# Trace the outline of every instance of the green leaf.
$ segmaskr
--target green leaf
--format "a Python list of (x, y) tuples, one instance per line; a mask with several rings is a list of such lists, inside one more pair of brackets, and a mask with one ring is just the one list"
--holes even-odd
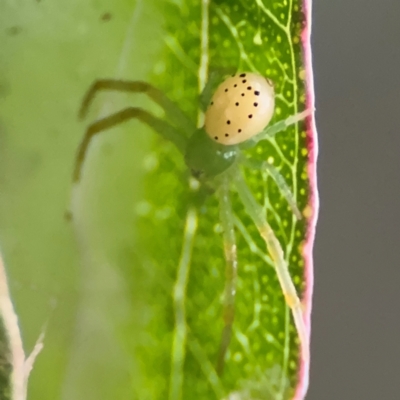
[[(302, 42), (309, 46), (302, 0), (174, 1), (116, 1), (92, 0), (84, 3), (74, 0), (66, 2), (0, 5), (0, 69), (1, 139), (2, 186), (0, 202), (0, 239), (8, 264), (11, 286), (27, 349), (31, 349), (47, 321), (45, 346), (34, 367), (30, 381), (30, 399), (208, 399), (302, 399), (307, 385), (308, 365), (301, 365), (296, 331), (262, 239), (236, 196), (233, 209), (236, 215), (239, 265), (235, 322), (223, 374), (219, 378), (214, 370), (223, 326), (222, 305), (225, 280), (225, 265), (216, 195), (209, 194), (202, 203), (193, 202), (190, 175), (178, 150), (138, 122), (131, 122), (101, 134), (90, 148), (80, 185), (73, 188), (71, 206), (69, 202), (74, 154), (88, 122), (79, 123), (75, 117), (85, 91), (95, 79), (106, 77), (148, 80), (163, 90), (196, 122), (199, 118), (199, 94), (210, 71), (224, 68), (258, 72), (272, 79), (277, 93), (274, 122), (313, 106), (311, 71), (304, 66)], [(292, 127), (245, 153), (256, 160), (273, 162), (294, 192), (298, 206), (305, 217), (298, 222), (272, 179), (259, 172), (246, 170), (246, 180), (267, 213), (268, 219), (283, 247), (298, 292), (304, 293), (305, 317), (309, 324), (312, 277), (311, 249), (317, 208), (315, 178), (316, 141), (310, 120)], [(90, 113), (89, 122), (132, 104), (148, 109), (161, 117), (163, 113), (142, 95), (101, 94)], [(185, 289), (183, 303), (174, 302), (175, 287)], [(182, 369), (172, 366), (173, 356), (184, 361)], [(63, 217), (69, 206), (74, 220), (68, 223)], [(176, 324), (176, 315), (183, 316), (183, 322)]]

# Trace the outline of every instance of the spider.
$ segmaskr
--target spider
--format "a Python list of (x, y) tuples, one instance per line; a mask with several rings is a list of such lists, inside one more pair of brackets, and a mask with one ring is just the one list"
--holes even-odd
[(223, 316), (224, 322), (216, 364), (216, 372), (222, 374), (226, 354), (230, 342), (235, 312), (236, 285), (238, 265), (233, 212), (230, 197), (231, 187), (234, 187), (244, 207), (264, 241), (276, 271), (286, 303), (291, 310), (305, 361), (309, 359), (309, 336), (303, 319), (302, 306), (289, 272), (283, 249), (268, 221), (262, 207), (256, 200), (242, 175), (241, 166), (267, 171), (274, 180), (298, 220), (302, 217), (289, 187), (277, 169), (268, 162), (260, 162), (248, 159), (242, 154), (245, 148), (256, 146), (260, 141), (268, 139), (310, 115), (311, 111), (307, 110), (268, 126), (274, 112), (275, 96), (273, 82), (262, 76), (248, 71), (231, 75), (220, 84), (211, 97), (212, 86), (215, 81), (211, 76), (200, 98), (200, 107), (205, 113), (204, 126), (199, 128), (161, 91), (150, 84), (142, 81), (128, 81), (109, 79), (98, 80), (94, 82), (85, 95), (79, 114), (81, 118), (85, 117), (90, 106), (99, 91), (111, 91), (145, 93), (165, 110), (165, 119), (158, 118), (142, 108), (128, 107), (107, 117), (97, 120), (88, 127), (77, 153), (73, 178), (75, 184), (80, 180), (83, 165), (87, 151), (92, 139), (98, 134), (117, 125), (132, 119), (137, 119), (153, 128), (155, 132), (165, 139), (173, 143), (182, 155), (193, 176), (205, 187), (211, 188), (219, 200), (221, 226), (223, 230), (223, 245), (226, 264), (226, 276), (223, 305)]

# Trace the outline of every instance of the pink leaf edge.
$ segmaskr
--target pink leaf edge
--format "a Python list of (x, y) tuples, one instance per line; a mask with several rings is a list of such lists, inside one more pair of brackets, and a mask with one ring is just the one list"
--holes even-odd
[[(312, 299), (314, 275), (313, 274), (313, 247), (315, 235), (315, 230), (318, 216), (319, 202), (317, 183), (317, 176), (316, 165), (318, 153), (318, 143), (314, 112), (307, 119), (307, 135), (308, 159), (307, 169), (310, 185), (310, 195), (308, 205), (310, 207), (311, 213), (308, 223), (305, 243), (303, 249), (303, 254), (305, 261), (305, 270), (304, 275), (306, 286), (303, 299), (304, 311), (304, 319), (310, 336), (311, 334), (311, 321)], [(303, 8), (305, 16), (305, 25), (301, 35), (302, 39), (304, 61), (305, 65), (307, 90), (306, 88), (306, 99), (307, 109), (314, 110), (315, 104), (311, 45), (310, 40), (311, 36), (312, 14), (312, 0), (304, 0), (303, 4)], [(309, 381), (309, 360), (305, 361), (303, 356), (299, 371), (299, 379), (293, 400), (303, 400), (307, 392)]]

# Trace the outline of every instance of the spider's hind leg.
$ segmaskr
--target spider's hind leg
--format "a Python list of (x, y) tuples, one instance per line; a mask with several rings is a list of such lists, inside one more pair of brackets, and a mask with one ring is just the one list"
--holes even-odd
[(200, 107), (203, 112), (205, 112), (210, 102), (215, 89), (218, 83), (219, 84), (226, 75), (232, 75), (236, 72), (236, 68), (210, 68), (210, 72), (206, 84), (199, 97)]
[(232, 334), (232, 327), (234, 319), (235, 309), (235, 303), (237, 279), (237, 251), (232, 208), (230, 197), (230, 191), (229, 182), (225, 179), (218, 191), (221, 223), (223, 230), (223, 244), (226, 263), (226, 276), (224, 297), (223, 312), (224, 325), (221, 338), (216, 368), (217, 373), (221, 375), (223, 371), (225, 358)]
[(257, 144), (259, 141), (271, 138), (278, 133), (285, 130), (287, 127), (303, 120), (313, 113), (314, 109), (307, 109), (304, 111), (291, 116), (284, 120), (279, 121), (272, 125), (268, 126), (260, 133), (253, 139), (253, 145)]

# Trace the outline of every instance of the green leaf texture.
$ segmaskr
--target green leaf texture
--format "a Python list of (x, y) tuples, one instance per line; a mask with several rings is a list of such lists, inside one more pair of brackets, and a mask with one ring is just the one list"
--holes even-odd
[[(88, 1), (62, 0), (57, 2), (3, 3), (0, 7), (0, 185), (0, 241), (9, 270), (10, 285), (28, 353), (46, 324), (45, 346), (36, 363), (30, 379), (29, 398), (34, 400), (117, 399), (159, 400), (164, 399), (273, 400), (300, 399), (307, 383), (308, 366), (301, 365), (296, 331), (265, 246), (237, 197), (233, 194), (239, 264), (235, 323), (223, 375), (217, 376), (215, 366), (223, 323), (222, 311), (225, 267), (217, 200), (214, 194), (197, 203), (190, 187), (191, 177), (178, 150), (135, 120), (98, 136), (89, 150), (80, 186), (72, 188), (71, 177), (76, 149), (88, 123), (129, 105), (141, 106), (162, 117), (163, 113), (143, 95), (100, 94), (86, 122), (77, 122), (77, 111), (86, 89), (95, 79), (107, 77), (149, 81), (166, 92), (196, 123), (199, 119), (199, 94), (208, 72), (224, 68), (257, 72), (273, 80), (277, 94), (274, 121), (284, 119), (311, 106), (303, 54), (302, 34), (307, 22), (301, 0), (145, 0)], [(246, 179), (282, 245), (298, 292), (305, 295), (305, 315), (310, 314), (311, 278), (311, 247), (316, 211), (313, 177), (313, 133), (305, 121), (248, 151), (253, 159), (272, 162), (287, 180), (305, 217), (297, 221), (270, 176), (246, 169)], [(188, 273), (183, 303), (185, 313), (183, 323), (176, 325), (177, 306), (172, 295), (181, 271)], [(175, 370), (171, 362), (179, 348), (184, 356), (182, 368)], [(63, 218), (67, 210), (73, 211), (73, 221)], [(193, 237), (186, 224), (198, 225)], [(177, 332), (183, 326), (184, 342)]]

